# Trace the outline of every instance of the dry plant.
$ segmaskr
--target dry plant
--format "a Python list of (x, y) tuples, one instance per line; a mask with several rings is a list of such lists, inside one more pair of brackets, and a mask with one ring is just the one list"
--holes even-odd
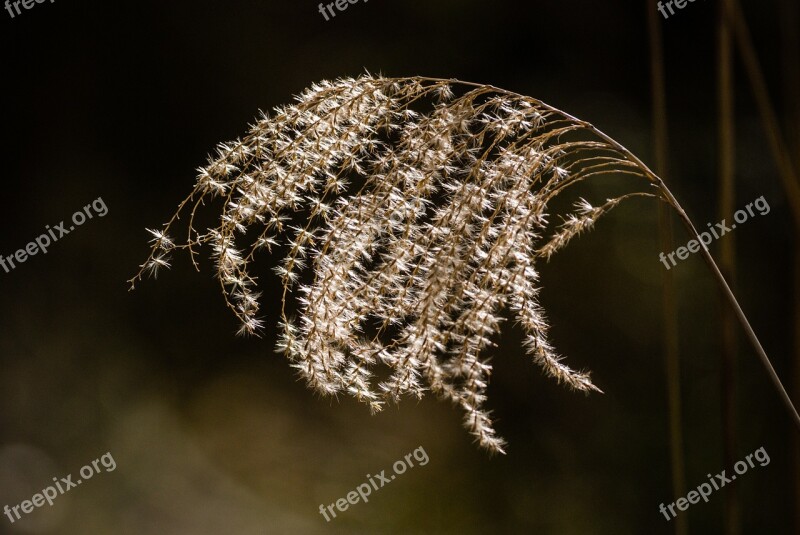
[[(283, 249), (285, 255), (276, 269), (283, 286), (280, 348), (312, 388), (325, 395), (349, 394), (376, 410), (407, 395), (419, 398), (428, 390), (463, 407), (465, 426), (483, 448), (503, 453), (504, 441), (497, 436), (483, 402), (492, 367), (484, 354), (508, 315), (524, 329), (526, 350), (548, 375), (578, 391), (598, 390), (586, 374), (567, 367), (548, 341), (548, 324), (536, 299), (539, 288), (536, 260), (547, 259), (621, 201), (636, 196), (658, 197), (674, 208), (696, 238), (697, 232), (661, 179), (625, 148), (588, 123), (537, 100), (491, 86), (431, 78), (393, 78), (365, 76), (316, 83), (296, 98), (296, 103), (263, 115), (242, 139), (223, 144), (200, 172), (194, 189), (164, 228), (152, 231), (152, 252), (131, 284), (168, 266), (171, 252), (187, 248), (196, 268), (196, 248), (209, 244), (226, 304), (240, 320), (242, 334), (259, 332), (259, 295), (252, 265), (259, 250)], [(638, 176), (651, 191), (634, 191), (594, 206), (582, 199), (556, 229), (548, 224), (548, 203), (570, 186), (611, 172)], [(208, 200), (222, 205), (218, 225), (201, 233), (195, 227), (195, 213)], [(703, 250), (754, 343), (759, 344), (710, 256)], [(189, 219), (185, 241), (174, 239), (175, 227), (182, 213)], [(771, 370), (766, 354), (760, 351), (763, 363)]]

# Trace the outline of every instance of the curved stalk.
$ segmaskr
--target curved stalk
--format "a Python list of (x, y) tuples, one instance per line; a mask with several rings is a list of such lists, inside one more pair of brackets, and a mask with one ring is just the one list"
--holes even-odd
[[(782, 401), (796, 425), (798, 431), (800, 431), (800, 416), (752, 327), (722, 273), (707, 248), (701, 246), (700, 251), (702, 256), (718, 283), (758, 357), (765, 369)], [(598, 129), (590, 125), (595, 134), (619, 150), (643, 169), (647, 174), (652, 183), (659, 189), (665, 200), (676, 212), (692, 238), (702, 243), (699, 234), (691, 220), (685, 211), (661, 178), (651, 171), (643, 162), (614, 140)]]
[[(783, 403), (800, 433), (800, 415), (776, 372), (770, 360), (726, 280), (710, 253), (705, 247), (701, 247), (700, 251), (704, 260), (711, 271), (758, 357)], [(690, 218), (661, 178), (637, 157), (622, 145), (593, 125), (540, 101), (536, 101), (543, 106), (579, 124), (607, 143), (640, 168), (645, 174), (647, 178), (659, 191), (664, 199), (676, 212), (692, 238), (696, 239), (702, 244), (700, 236)], [(518, 97), (522, 95), (492, 86), (483, 85), (501, 93), (512, 94)], [(474, 86), (482, 85), (453, 80), (453, 82)], [(441, 79), (419, 77), (420, 80), (431, 80), (442, 81)]]

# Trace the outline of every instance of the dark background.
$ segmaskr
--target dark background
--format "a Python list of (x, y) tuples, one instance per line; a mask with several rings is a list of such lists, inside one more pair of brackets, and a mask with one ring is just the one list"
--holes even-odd
[[(106, 534), (421, 533), (671, 533), (657, 505), (672, 502), (661, 318), (661, 274), (655, 201), (637, 200), (623, 205), (540, 270), (553, 343), (574, 367), (591, 369), (604, 395), (582, 396), (549, 381), (521, 350), (521, 332), (507, 328), (494, 354), (489, 401), (500, 434), (509, 441), (508, 455), (492, 458), (472, 444), (457, 410), (432, 398), (405, 402), (374, 417), (354, 401), (320, 399), (299, 382), (283, 357), (273, 352), (277, 303), (264, 303), (267, 327), (263, 339), (239, 339), (207, 261), (197, 274), (185, 256), (176, 258), (172, 270), (128, 293), (127, 282), (148, 253), (146, 228), (164, 223), (193, 186), (195, 170), (217, 143), (240, 136), (259, 110), (285, 103), (313, 81), (364, 72), (442, 77), (489, 83), (538, 98), (596, 124), (649, 163), (653, 161), (646, 3), (616, 0), (547, 2), (452, 0), (359, 2), (326, 23), (313, 2), (235, 1), (113, 2), (58, 0), (37, 5), (13, 19), (0, 11), (3, 83), (0, 254), (7, 256), (99, 196), (110, 209), (8, 274), (0, 270), (0, 507), (28, 499), (52, 481), (111, 451), (118, 465), (13, 525), (0, 516), (0, 533)], [(788, 377), (791, 348), (791, 217), (747, 85), (737, 74), (737, 207), (764, 196), (772, 210), (735, 230), (739, 273), (735, 291), (781, 376)], [(670, 184), (699, 227), (719, 220), (716, 210), (715, 3), (698, 0), (661, 23), (665, 41), (670, 142)], [(678, 289), (687, 485), (690, 490), (724, 469), (719, 394), (720, 297), (698, 254), (675, 267)], [(763, 446), (772, 460), (738, 479), (744, 533), (791, 534), (790, 420), (740, 333), (737, 460)], [(778, 4), (770, 1), (744, 4), (774, 99), (782, 103)], [(431, 458), (327, 524), (317, 511), (421, 445)], [(692, 533), (722, 533), (722, 491), (687, 511)], [(676, 224), (677, 244), (689, 240)], [(600, 186), (591, 193), (599, 201), (606, 195)]]

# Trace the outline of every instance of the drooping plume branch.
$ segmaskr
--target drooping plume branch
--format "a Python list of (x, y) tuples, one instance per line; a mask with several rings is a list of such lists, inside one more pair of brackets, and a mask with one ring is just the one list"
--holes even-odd
[[(586, 374), (567, 367), (548, 342), (548, 326), (538, 302), (537, 260), (550, 257), (622, 200), (635, 196), (660, 197), (685, 215), (660, 179), (626, 149), (592, 126), (535, 99), (489, 86), (429, 78), (390, 78), (367, 76), (316, 83), (296, 98), (297, 102), (262, 116), (242, 139), (219, 145), (217, 153), (200, 171), (194, 190), (163, 229), (153, 231), (152, 253), (130, 284), (169, 265), (170, 252), (187, 248), (194, 262), (197, 247), (210, 245), (225, 301), (241, 322), (241, 333), (256, 333), (261, 325), (256, 279), (251, 269), (259, 250), (283, 249), (284, 256), (275, 268), (283, 287), (280, 348), (312, 388), (327, 395), (348, 394), (377, 410), (405, 395), (420, 397), (428, 390), (463, 407), (466, 427), (483, 448), (502, 453), (504, 443), (496, 434), (484, 405), (491, 368), (485, 354), (508, 315), (524, 328), (526, 350), (548, 375), (580, 391), (598, 390)], [(634, 191), (594, 207), (583, 199), (557, 229), (548, 224), (548, 203), (564, 190), (587, 179), (613, 173), (637, 176), (652, 192)], [(221, 206), (218, 226), (201, 232), (194, 228), (195, 214), (201, 205), (216, 200)], [(189, 215), (186, 241), (172, 238), (180, 214)]]

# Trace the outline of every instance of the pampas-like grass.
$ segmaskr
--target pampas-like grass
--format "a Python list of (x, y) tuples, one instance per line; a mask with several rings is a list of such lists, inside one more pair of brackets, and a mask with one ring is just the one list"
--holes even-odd
[[(169, 265), (168, 255), (177, 249), (188, 249), (194, 262), (197, 247), (209, 245), (225, 300), (240, 322), (240, 333), (256, 333), (261, 326), (259, 294), (250, 267), (261, 249), (283, 248), (285, 255), (275, 269), (283, 286), (280, 348), (312, 388), (326, 395), (349, 394), (378, 412), (387, 400), (398, 401), (407, 394), (419, 398), (428, 390), (461, 406), (466, 427), (484, 449), (503, 453), (504, 442), (496, 434), (483, 402), (492, 368), (485, 355), (505, 318), (512, 317), (525, 330), (525, 349), (546, 374), (578, 391), (598, 390), (587, 374), (567, 367), (548, 341), (547, 322), (536, 298), (539, 289), (536, 260), (549, 258), (621, 201), (634, 196), (658, 196), (683, 213), (661, 180), (627, 150), (591, 125), (534, 99), (489, 86), (429, 78), (390, 78), (365, 76), (316, 83), (297, 97), (296, 103), (262, 116), (242, 139), (221, 145), (205, 167), (199, 169), (195, 188), (162, 230), (152, 230), (152, 253), (130, 284)], [(548, 235), (548, 203), (568, 187), (609, 172), (638, 176), (653, 192), (632, 192), (594, 206), (580, 199), (573, 214)], [(219, 225), (200, 233), (193, 224), (197, 209), (211, 199), (220, 202)], [(188, 214), (188, 237), (183, 243), (172, 238), (180, 214)], [(289, 297), (296, 297), (291, 320)]]

